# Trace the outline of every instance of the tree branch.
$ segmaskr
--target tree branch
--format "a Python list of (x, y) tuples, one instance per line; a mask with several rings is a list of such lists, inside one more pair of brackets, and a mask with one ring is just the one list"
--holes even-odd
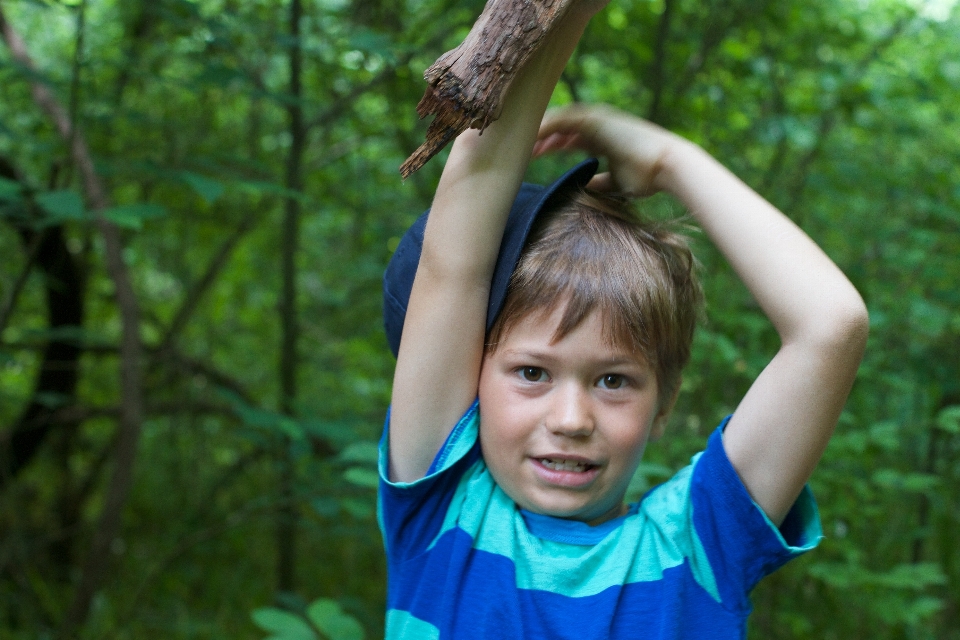
[(16, 306), (17, 300), (31, 273), (45, 235), (45, 231), (37, 233), (26, 248), (26, 259), (23, 267), (9, 291), (0, 309), (0, 336), (2, 336), (11, 315)]
[(163, 336), (157, 348), (157, 352), (166, 352), (185, 327), (204, 294), (214, 282), (217, 276), (224, 266), (239, 242), (253, 227), (258, 217), (258, 211), (250, 211), (244, 216), (236, 229), (223, 243), (210, 261), (202, 276), (191, 287)]
[(401, 175), (406, 178), (419, 169), (454, 138), (468, 128), (484, 129), (499, 117), (504, 97), (518, 71), (541, 45), (546, 35), (567, 11), (573, 0), (489, 0), (467, 37), (458, 47), (442, 55), (423, 75), (429, 85), (416, 109), (420, 118), (436, 115), (428, 128), (425, 142), (400, 166)]
[[(220, 370), (213, 365), (187, 355), (179, 351), (174, 344), (163, 355), (171, 359), (175, 365), (179, 366), (191, 373), (202, 375), (215, 385), (233, 392), (247, 404), (254, 406), (258, 405), (253, 396), (244, 386), (241, 382)], [(85, 353), (103, 356), (115, 356), (119, 354), (119, 349), (116, 345), (98, 344), (92, 345), (80, 345), (80, 349)], [(10, 349), (32, 351), (41, 351), (46, 348), (47, 344), (17, 343), (0, 343), (4, 347)], [(157, 357), (162, 352), (152, 349), (147, 352), (150, 357)]]
[(209, 364), (181, 352), (172, 346), (167, 352), (176, 362), (192, 372), (200, 374), (215, 384), (234, 393), (250, 406), (257, 406), (258, 404), (253, 397), (239, 381)]
[(399, 58), (396, 65), (385, 68), (365, 83), (353, 86), (349, 92), (338, 96), (332, 104), (306, 123), (306, 128), (311, 129), (315, 127), (328, 125), (333, 121), (341, 116), (344, 112), (353, 108), (356, 101), (360, 96), (395, 77), (398, 67), (406, 64), (413, 58), (414, 52), (408, 52)]

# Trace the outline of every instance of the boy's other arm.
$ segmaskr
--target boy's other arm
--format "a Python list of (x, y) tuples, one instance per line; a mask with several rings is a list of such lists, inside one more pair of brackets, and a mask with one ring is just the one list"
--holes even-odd
[(566, 147), (580, 147), (610, 157), (611, 174), (596, 177), (598, 187), (615, 187), (640, 195), (666, 190), (681, 200), (734, 268), (774, 326), (782, 341), (778, 352), (749, 389), (725, 429), (723, 441), (727, 454), (754, 500), (776, 524), (780, 524), (811, 475), (828, 442), (850, 390), (865, 347), (868, 329), (867, 311), (859, 294), (839, 269), (801, 229), (699, 147), (652, 124), (607, 108), (576, 108), (549, 116), (541, 129), (537, 152)]
[(466, 132), (456, 140), (442, 174), (427, 223), (420, 261), (408, 304), (393, 383), (389, 432), (390, 480), (410, 482), (423, 476), (454, 425), (475, 399), (483, 353), (489, 288), (507, 216), (529, 161), (539, 125), (558, 78), (591, 16), (605, 4), (591, 0), (578, 0), (547, 36), (546, 42), (519, 72), (506, 96), (500, 118), (479, 135), (474, 129)]

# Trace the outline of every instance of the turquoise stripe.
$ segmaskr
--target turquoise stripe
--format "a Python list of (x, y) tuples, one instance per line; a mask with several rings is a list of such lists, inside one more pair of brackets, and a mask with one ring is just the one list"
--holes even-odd
[(407, 611), (392, 609), (386, 613), (386, 637), (392, 640), (439, 640), (440, 636), (439, 628), (414, 616)]
[[(478, 401), (474, 401), (463, 417), (457, 423), (433, 462), (427, 475), (413, 482), (389, 482), (388, 464), (389, 460), (388, 439), (389, 428), (386, 428), (384, 434), (379, 443), (378, 464), (379, 477), (386, 484), (400, 489), (412, 487), (445, 471), (468, 453), (477, 439), (479, 421), (478, 406)], [(389, 426), (389, 412), (385, 423)]]
[(692, 514), (686, 489), (691, 468), (685, 468), (670, 481), (646, 497), (636, 513), (623, 518), (621, 524), (594, 546), (576, 545), (539, 538), (530, 532), (517, 506), (498, 486), (482, 461), (478, 461), (465, 475), (458, 487), (439, 533), (430, 546), (434, 546), (441, 535), (457, 526), (474, 539), (474, 548), (508, 558), (515, 564), (517, 588), (542, 590), (572, 597), (596, 595), (612, 586), (663, 579), (663, 570), (678, 566), (688, 559), (695, 580), (718, 602), (719, 592), (704, 550), (692, 527)]
[(791, 510), (797, 512), (796, 516), (803, 524), (803, 528), (798, 537), (799, 545), (792, 545), (784, 537), (779, 527), (771, 521), (762, 508), (754, 501), (753, 503), (761, 514), (768, 525), (775, 533), (782, 547), (795, 555), (814, 549), (824, 537), (818, 508), (815, 499), (809, 486), (805, 485)]

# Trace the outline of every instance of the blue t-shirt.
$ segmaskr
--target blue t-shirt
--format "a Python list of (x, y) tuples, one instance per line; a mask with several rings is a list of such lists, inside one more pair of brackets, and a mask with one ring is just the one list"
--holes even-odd
[(476, 402), (456, 425), (425, 477), (409, 484), (387, 481), (387, 436), (381, 442), (379, 516), (386, 546), (388, 577), (386, 636), (387, 640), (488, 639), (702, 639), (744, 638), (750, 606), (748, 594), (760, 579), (818, 543), (822, 536), (816, 506), (806, 487), (779, 530), (753, 502), (725, 454), (719, 427), (710, 438), (706, 449), (668, 481), (652, 490), (623, 516), (592, 527), (580, 522), (531, 513), (520, 509), (497, 485), (481, 457), (478, 439), (479, 415)]

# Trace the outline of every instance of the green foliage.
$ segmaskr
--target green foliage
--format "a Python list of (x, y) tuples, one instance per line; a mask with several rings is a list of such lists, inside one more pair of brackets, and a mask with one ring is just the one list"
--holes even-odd
[[(120, 226), (142, 316), (146, 414), (121, 534), (111, 545), (111, 563), (80, 638), (199, 638), (244, 637), (375, 638), (382, 634), (385, 570), (376, 518), (376, 456), (393, 366), (380, 325), (380, 277), (403, 231), (430, 202), (443, 157), (401, 184), (396, 167), (421, 140), (425, 126), (414, 119), (423, 69), (465, 35), (483, 2), (335, 0), (304, 3), (302, 94), (293, 96), (289, 81), (289, 4), (250, 0), (112, 0), (94, 3), (21, 1), (2, 4), (38, 66), (29, 73), (0, 46), (0, 159), (14, 165), (18, 177), (0, 176), (0, 303), (4, 304), (30, 259), (30, 233), (58, 230), (82, 278), (83, 326), (51, 326), (48, 296), (63, 287), (36, 265), (27, 275), (0, 338), (0, 442), (32, 404), (64, 413), (33, 459), (0, 493), (0, 635), (16, 639), (52, 636), (71, 600), (111, 477), (119, 388), (119, 318), (93, 213), (65, 144), (32, 100), (28, 82), (38, 79), (74, 111), (114, 205), (100, 214)], [(655, 119), (705, 146), (808, 231), (859, 287), (871, 311), (871, 339), (858, 382), (813, 482), (827, 536), (817, 551), (763, 581), (756, 591), (750, 634), (757, 638), (960, 638), (960, 507), (960, 125), (960, 16), (949, 2), (675, 1), (671, 15), (663, 2), (614, 3), (591, 25), (555, 96), (555, 103), (602, 100)], [(634, 499), (690, 460), (778, 348), (777, 336), (716, 251), (694, 234), (708, 299), (708, 320), (699, 330), (669, 433), (650, 448), (629, 490)], [(296, 285), (299, 328), (294, 409), (283, 410), (279, 366), (283, 211), (301, 207)], [(37, 388), (44, 348), (51, 341), (80, 346), (76, 390)], [(292, 512), (295, 523), (296, 598), (277, 585), (278, 528)], [(309, 128), (298, 184), (288, 180), (291, 105), (300, 105)], [(531, 166), (530, 178), (545, 181), (573, 160), (548, 157)], [(643, 206), (656, 217), (681, 214), (673, 202), (657, 197)], [(82, 50), (75, 56), (79, 7), (85, 7)]]
[(61, 224), (65, 222), (81, 220), (86, 213), (83, 201), (80, 195), (74, 190), (66, 189), (39, 194), (35, 197), (35, 201), (47, 215), (46, 224)]
[(263, 608), (255, 610), (252, 614), (253, 621), (262, 629), (272, 634), (266, 640), (363, 640), (364, 636), (363, 628), (357, 620), (343, 611), (336, 601), (328, 599), (318, 599), (311, 603), (302, 615), (276, 608)]

